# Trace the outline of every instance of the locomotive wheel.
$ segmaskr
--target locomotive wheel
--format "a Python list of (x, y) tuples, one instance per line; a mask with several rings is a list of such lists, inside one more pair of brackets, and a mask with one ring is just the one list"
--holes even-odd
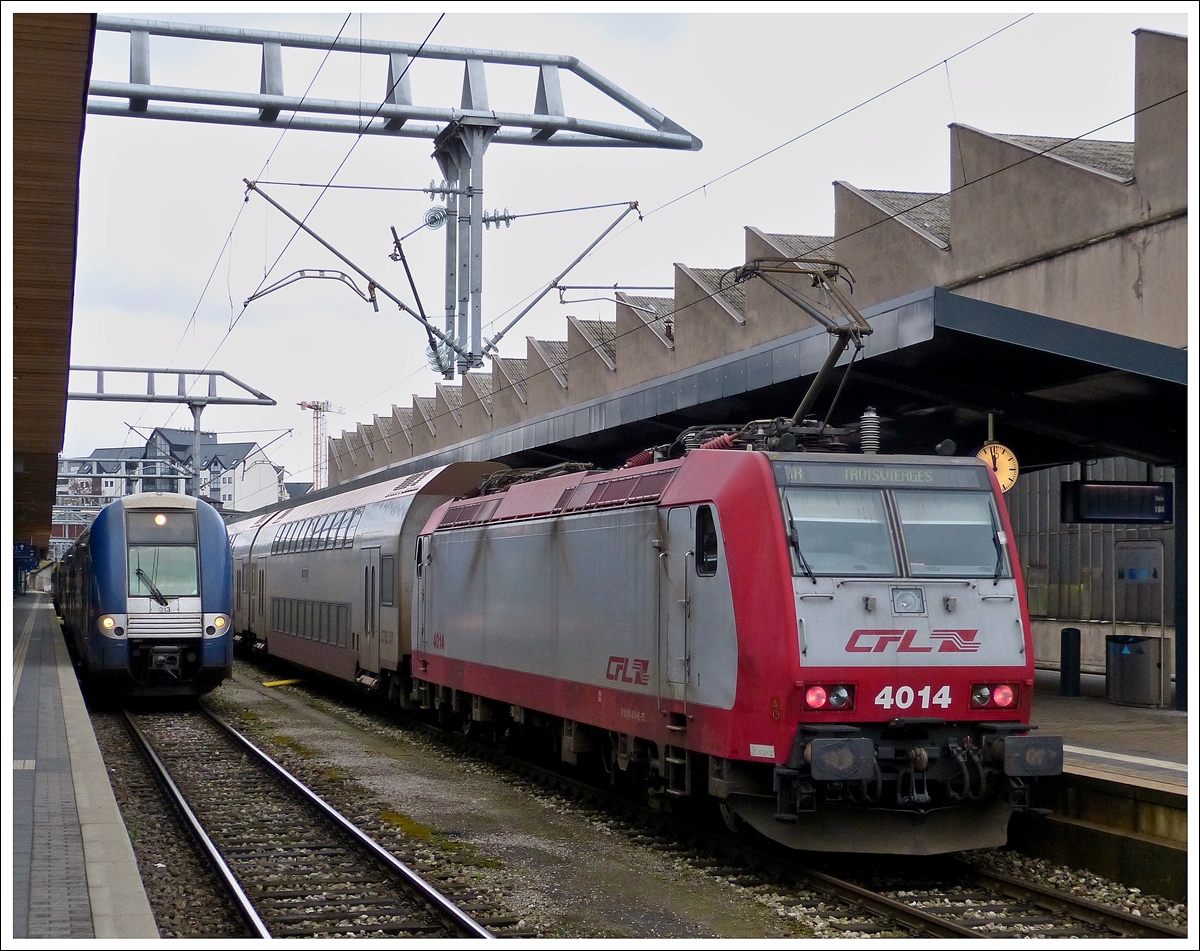
[(730, 809), (726, 802), (723, 801), (719, 803), (719, 809), (721, 817), (725, 825), (731, 832), (738, 833), (742, 831), (743, 823), (741, 819)]

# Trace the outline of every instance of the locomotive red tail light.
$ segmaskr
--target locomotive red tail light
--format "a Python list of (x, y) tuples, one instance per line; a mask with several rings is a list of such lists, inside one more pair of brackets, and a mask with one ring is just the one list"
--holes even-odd
[(853, 709), (853, 688), (846, 685), (810, 685), (805, 692), (805, 705), (807, 709), (816, 710), (828, 709), (847, 710)]
[(1005, 709), (1013, 706), (1017, 698), (1017, 691), (1013, 686), (1006, 684), (977, 684), (972, 687), (971, 700), (971, 707), (976, 708), (996, 708)]

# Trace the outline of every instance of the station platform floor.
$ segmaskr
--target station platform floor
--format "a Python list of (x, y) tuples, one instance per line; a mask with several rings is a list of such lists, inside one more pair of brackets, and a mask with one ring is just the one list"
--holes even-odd
[(49, 595), (32, 592), (14, 597), (10, 630), (13, 644), (13, 709), (6, 726), (13, 757), (11, 795), (6, 798), (7, 837), (5, 891), (11, 903), (4, 917), (4, 945), (13, 939), (64, 938), (126, 939), (159, 937), (133, 853)]
[[(130, 844), (48, 594), (31, 593), (13, 598), (14, 706), (6, 727), (13, 754), (12, 791), (4, 806), (11, 830), (5, 857), (5, 898), (11, 902), (3, 924), (3, 940), (30, 938), (156, 938), (158, 934)], [(1064, 736), (1066, 769), (1187, 794), (1189, 719), (1188, 713), (1114, 705), (1104, 699), (1104, 677), (1083, 674), (1081, 697), (1060, 697), (1057, 671), (1037, 671), (1033, 719), (1042, 733)]]
[(1175, 710), (1118, 705), (1105, 700), (1105, 676), (1081, 674), (1080, 697), (1062, 697), (1059, 671), (1039, 670), (1036, 674), (1032, 721), (1041, 733), (1062, 736), (1064, 740), (1064, 770), (1165, 788), (1172, 792), (1187, 795), (1189, 768), (1189, 713)]

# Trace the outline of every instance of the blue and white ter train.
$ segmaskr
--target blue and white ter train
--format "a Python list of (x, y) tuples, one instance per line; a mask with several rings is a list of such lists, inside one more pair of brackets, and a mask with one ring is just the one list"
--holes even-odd
[(212, 506), (195, 498), (166, 493), (150, 493), (122, 498), (105, 507), (64, 557), (57, 571), (55, 601), (85, 682), (95, 690), (121, 696), (144, 697), (197, 696), (211, 690), (232, 674), (232, 564), (228, 535), (222, 518)]

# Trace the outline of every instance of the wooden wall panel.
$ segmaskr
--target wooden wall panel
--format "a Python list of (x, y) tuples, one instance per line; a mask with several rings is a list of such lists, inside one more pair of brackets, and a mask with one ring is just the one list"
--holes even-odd
[(79, 169), (96, 18), (90, 14), (28, 14), (14, 14), (12, 22), (13, 60), (13, 298), (11, 304), (13, 347), (13, 540), (45, 547), (49, 539), (59, 451), (64, 433), (76, 255)]

